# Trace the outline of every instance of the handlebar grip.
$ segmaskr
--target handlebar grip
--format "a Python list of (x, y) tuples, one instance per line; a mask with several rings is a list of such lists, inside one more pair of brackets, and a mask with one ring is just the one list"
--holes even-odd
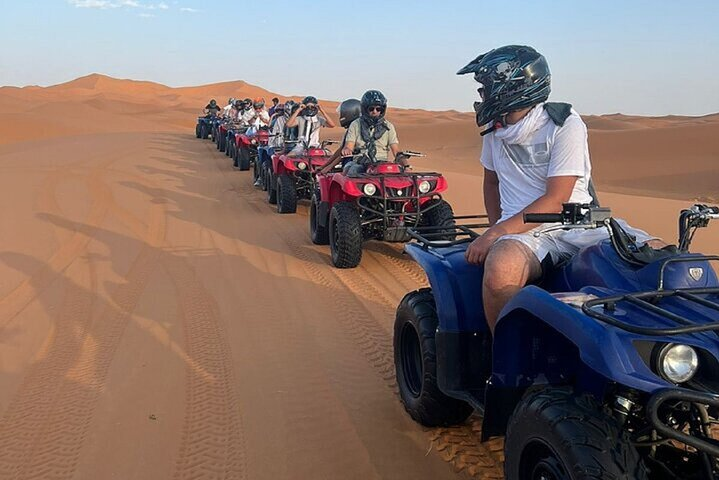
[(562, 214), (558, 213), (525, 213), (523, 216), (524, 223), (563, 223), (563, 218)]

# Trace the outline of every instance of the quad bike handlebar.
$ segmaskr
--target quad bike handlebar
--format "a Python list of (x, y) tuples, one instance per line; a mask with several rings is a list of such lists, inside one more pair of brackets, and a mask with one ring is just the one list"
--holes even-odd
[(557, 230), (582, 229), (590, 229), (606, 227), (611, 216), (611, 210), (608, 208), (595, 206), (590, 204), (568, 203), (564, 203), (562, 213), (525, 213), (523, 216), (524, 223), (555, 223), (559, 224), (542, 229), (534, 233), (535, 237)]

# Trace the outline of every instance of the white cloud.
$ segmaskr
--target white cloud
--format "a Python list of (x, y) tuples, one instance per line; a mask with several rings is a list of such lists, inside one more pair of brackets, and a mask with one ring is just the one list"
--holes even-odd
[(200, 11), (200, 10), (193, 8), (187, 7), (183, 7), (179, 10), (183, 12), (194, 13), (199, 13)]
[(160, 2), (155, 4), (151, 3), (144, 3), (137, 0), (68, 0), (69, 4), (78, 8), (92, 8), (105, 9), (125, 7), (134, 9), (147, 10), (167, 10), (170, 8), (168, 4), (164, 2)]

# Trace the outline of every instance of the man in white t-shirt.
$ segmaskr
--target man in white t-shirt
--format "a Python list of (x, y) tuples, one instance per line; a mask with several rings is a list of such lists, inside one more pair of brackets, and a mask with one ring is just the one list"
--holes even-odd
[(250, 135), (254, 134), (259, 127), (264, 126), (269, 126), (270, 118), (269, 114), (265, 108), (265, 99), (257, 97), (252, 103), (252, 107), (244, 112), (242, 116), (242, 123), (250, 127), (247, 134)]
[[(532, 233), (548, 225), (524, 224), (523, 214), (561, 212), (563, 202), (591, 203), (595, 200), (591, 183), (591, 169), (586, 126), (579, 115), (567, 104), (546, 102), (550, 92), (550, 72), (546, 59), (531, 47), (513, 45), (498, 48), (478, 57), (460, 70), (458, 74), (474, 73), (474, 78), (480, 85), (479, 92), (482, 101), (475, 104), (478, 126), (485, 127), (481, 161), (484, 167), (484, 200), (491, 227), (470, 244), (466, 252), (467, 261), (472, 264), (484, 264), (483, 300), (488, 326), (493, 331), (501, 309), (525, 285), (542, 277), (542, 263), (557, 263), (570, 257), (584, 247), (598, 243), (609, 236), (605, 229), (557, 231), (535, 237)], [(621, 225), (641, 243), (659, 246), (663, 244), (641, 230), (631, 228), (620, 220)]]
[(223, 118), (230, 118), (232, 109), (233, 109), (234, 105), (234, 98), (229, 98), (228, 103), (224, 108), (223, 106), (222, 114)]
[(287, 121), (286, 128), (298, 127), (298, 137), (299, 141), (289, 154), (289, 156), (301, 156), (304, 152), (305, 145), (309, 148), (320, 147), (320, 130), (324, 127), (333, 128), (335, 125), (332, 119), (323, 110), (316, 97), (310, 96), (306, 96), (303, 100), (298, 109), (294, 111)]

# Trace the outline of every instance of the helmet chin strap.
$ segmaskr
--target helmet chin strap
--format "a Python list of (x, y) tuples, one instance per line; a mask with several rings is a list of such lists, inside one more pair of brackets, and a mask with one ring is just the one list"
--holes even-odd
[(503, 114), (498, 119), (491, 123), (491, 126), (490, 126), (480, 133), (480, 136), (484, 136), (500, 128), (506, 128), (507, 124), (506, 120), (507, 114)]

